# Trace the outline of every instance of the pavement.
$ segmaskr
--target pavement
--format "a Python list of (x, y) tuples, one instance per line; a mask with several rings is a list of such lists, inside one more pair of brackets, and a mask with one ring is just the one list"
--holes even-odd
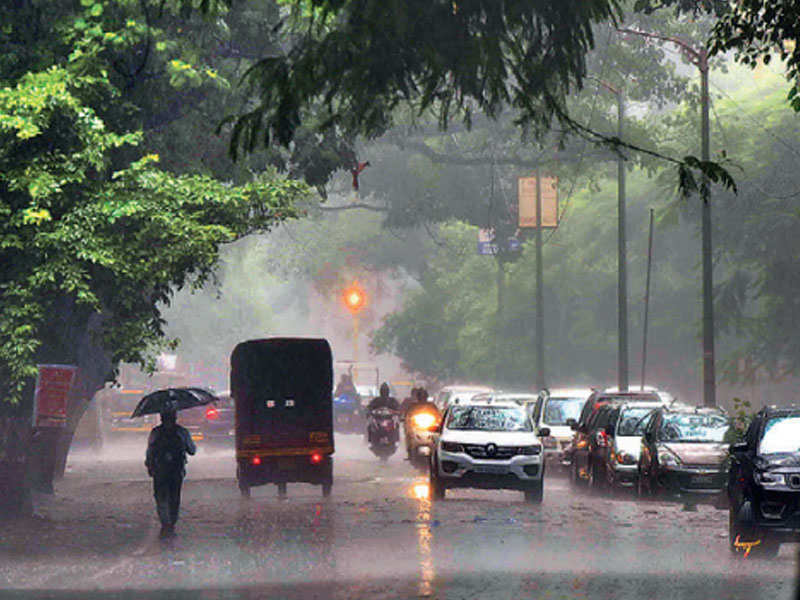
[(333, 496), (323, 500), (320, 487), (290, 483), (287, 500), (279, 499), (275, 485), (254, 488), (251, 500), (242, 499), (235, 484), (232, 452), (203, 450), (189, 461), (177, 538), (159, 541), (152, 491), (143, 464), (145, 440), (115, 446), (102, 453), (74, 452), (54, 496), (37, 496), (36, 518), (5, 525), (0, 534), (0, 598), (289, 599), (487, 598), (608, 599), (627, 598), (734, 599), (794, 599), (797, 576), (797, 546), (785, 545), (776, 560), (734, 558), (727, 549), (727, 513), (702, 504), (692, 513), (675, 503), (594, 496), (573, 491), (565, 479), (547, 477), (543, 505), (525, 504), (521, 492), (451, 489), (443, 502), (430, 503), (425, 475), (404, 461), (400, 451), (384, 464), (367, 451), (360, 436), (338, 436)]

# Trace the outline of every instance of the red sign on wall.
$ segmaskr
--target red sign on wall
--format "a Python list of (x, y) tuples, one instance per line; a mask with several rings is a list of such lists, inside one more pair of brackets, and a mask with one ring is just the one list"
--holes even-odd
[(78, 367), (69, 365), (38, 365), (38, 372), (34, 397), (34, 427), (62, 427), (66, 425), (67, 411), (67, 405), (69, 393), (76, 378)]

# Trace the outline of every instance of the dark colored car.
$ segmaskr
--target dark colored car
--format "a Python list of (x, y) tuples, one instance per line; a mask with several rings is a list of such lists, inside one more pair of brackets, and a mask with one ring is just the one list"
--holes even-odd
[(753, 419), (746, 433), (744, 441), (730, 446), (731, 464), (728, 476), (728, 495), (730, 503), (729, 541), (732, 552), (756, 554), (767, 557), (777, 554), (781, 542), (800, 542), (800, 407), (780, 408), (763, 408)]
[(202, 444), (212, 446), (233, 448), (235, 441), (235, 412), (234, 401), (228, 391), (217, 394), (219, 401), (202, 408), (203, 412), (203, 420), (199, 426), (202, 437)]
[(642, 438), (642, 446), (638, 468), (638, 490), (641, 496), (662, 494), (685, 497), (694, 500), (705, 497), (719, 502), (726, 487), (728, 446), (732, 432), (732, 421), (722, 409), (680, 406), (657, 409)]
[(613, 493), (623, 488), (633, 488), (637, 487), (638, 465), (641, 449), (641, 438), (656, 410), (664, 405), (649, 403), (631, 403), (615, 407), (615, 412), (606, 428), (607, 440), (607, 445), (604, 452), (597, 458), (604, 461), (604, 473), (606, 477), (607, 489)]
[(608, 431), (612, 429), (619, 414), (619, 402), (606, 402), (593, 411), (584, 426), (577, 431), (577, 440), (573, 454), (572, 466), (573, 472), (572, 480), (576, 482), (585, 481), (590, 488), (597, 489), (604, 487), (606, 478), (605, 469), (605, 456), (609, 443)]
[[(620, 404), (625, 403), (665, 403), (664, 397), (656, 391), (646, 389), (642, 391), (617, 392), (613, 391), (608, 392), (594, 391), (585, 403), (577, 421), (571, 419), (567, 422), (575, 433), (570, 447), (565, 450), (563, 459), (564, 463), (569, 464), (569, 469), (571, 482), (575, 485), (585, 484), (592, 474), (587, 470), (588, 466), (587, 458), (591, 434), (589, 422), (594, 416), (600, 407), (612, 403)], [(577, 465), (575, 459), (576, 455), (579, 460)]]

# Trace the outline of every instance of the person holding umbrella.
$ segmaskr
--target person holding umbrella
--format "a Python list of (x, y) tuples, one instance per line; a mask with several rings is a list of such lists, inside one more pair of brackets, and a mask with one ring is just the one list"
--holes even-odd
[(186, 454), (195, 455), (196, 447), (188, 430), (177, 424), (177, 411), (168, 409), (161, 413), (161, 424), (152, 430), (149, 437), (145, 463), (149, 474), (153, 479), (153, 487), (158, 516), (161, 522), (161, 538), (173, 535), (179, 513), (182, 482), (185, 475)]
[(154, 494), (158, 515), (162, 525), (160, 534), (162, 538), (174, 535), (174, 528), (179, 516), (181, 488), (185, 474), (186, 454), (196, 454), (196, 447), (188, 430), (177, 424), (177, 410), (187, 409), (217, 401), (219, 399), (208, 391), (200, 388), (188, 387), (158, 390), (143, 397), (130, 417), (134, 418), (149, 414), (161, 413), (161, 424), (151, 431), (148, 441), (145, 463), (148, 473), (153, 479)]

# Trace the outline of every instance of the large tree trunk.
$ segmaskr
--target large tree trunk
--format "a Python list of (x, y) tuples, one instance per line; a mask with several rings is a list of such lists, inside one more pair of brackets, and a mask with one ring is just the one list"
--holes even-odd
[(30, 419), (20, 416), (20, 410), (8, 411), (0, 417), (0, 519), (8, 519), (28, 516), (32, 513), (33, 509), (28, 472), (28, 452), (30, 447), (31, 425)]

